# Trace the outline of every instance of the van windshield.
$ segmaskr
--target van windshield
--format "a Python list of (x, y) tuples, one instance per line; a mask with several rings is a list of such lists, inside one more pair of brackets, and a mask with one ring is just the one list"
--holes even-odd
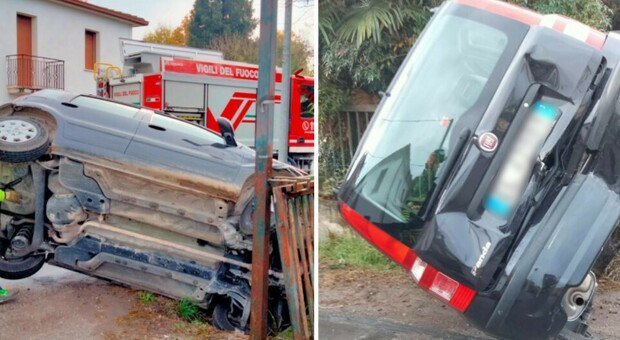
[(376, 113), (376, 118), (368, 129), (351, 167), (346, 184), (351, 187), (356, 200), (363, 200), (363, 215), (370, 217), (374, 224), (423, 224), (418, 216), (434, 189), (438, 173), (451, 152), (451, 146), (466, 122), (478, 122), (498, 86), (489, 82), (504, 73), (515, 49), (508, 46), (520, 43), (510, 40), (515, 38), (511, 33), (501, 29), (501, 25), (492, 26), (479, 19), (474, 20), (452, 9), (438, 14), (407, 59), (393, 82), (389, 93)]

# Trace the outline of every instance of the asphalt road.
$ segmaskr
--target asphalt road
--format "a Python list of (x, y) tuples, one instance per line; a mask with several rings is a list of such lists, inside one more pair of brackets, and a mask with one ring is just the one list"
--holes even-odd
[(354, 315), (340, 315), (329, 312), (321, 312), (319, 318), (320, 327), (319, 332), (319, 339), (332, 339), (336, 340), (349, 339), (364, 339), (373, 340), (396, 339), (452, 339), (456, 340), (465, 339), (489, 339), (488, 337), (467, 335), (461, 333), (449, 331), (428, 326), (397, 322), (387, 319), (366, 317)]

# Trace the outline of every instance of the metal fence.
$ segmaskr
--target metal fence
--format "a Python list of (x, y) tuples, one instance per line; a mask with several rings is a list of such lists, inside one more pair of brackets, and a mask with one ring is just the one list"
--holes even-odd
[(19, 55), (9, 55), (6, 57), (7, 63), (7, 86), (12, 88), (36, 90), (45, 89), (64, 89), (64, 61), (62, 60), (29, 55), (17, 54)]
[(362, 137), (374, 113), (376, 106), (372, 105), (359, 105), (346, 108), (339, 114), (333, 116), (329, 123), (322, 126), (321, 131), (320, 161), (325, 173), (335, 175), (342, 172), (347, 169), (356, 151)]
[(313, 283), (317, 281), (313, 276), (314, 260), (314, 221), (314, 181), (311, 176), (304, 178), (277, 178), (272, 181), (273, 191), (273, 202), (275, 209), (277, 235), (283, 270), (285, 287), (294, 339), (312, 339), (313, 311), (314, 304)]

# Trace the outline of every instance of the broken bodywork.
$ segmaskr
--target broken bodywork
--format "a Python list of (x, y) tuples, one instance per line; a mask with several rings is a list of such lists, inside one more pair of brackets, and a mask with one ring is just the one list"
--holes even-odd
[[(10, 279), (19, 279), (33, 274), (46, 262), (95, 276), (106, 278), (175, 298), (189, 297), (198, 304), (213, 311), (216, 326), (226, 329), (247, 329), (249, 320), (253, 195), (254, 151), (244, 146), (230, 145), (225, 139), (203, 128), (154, 111), (87, 96), (77, 96), (61, 91), (42, 91), (0, 107), (0, 181), (5, 191), (16, 193), (20, 199), (2, 202), (0, 209), (0, 241), (1, 245), (0, 276)], [(287, 321), (278, 255), (272, 251), (270, 281), (273, 291), (270, 302), (275, 327), (284, 325)], [(281, 175), (296, 176), (303, 173), (287, 165), (275, 162), (274, 170)]]
[(490, 0), (457, 0), (444, 3), (425, 30), (392, 83), (362, 141), (339, 194), (341, 214), (359, 233), (411, 273), (416, 282), (461, 312), (477, 326), (495, 336), (511, 338), (552, 338), (565, 331), (587, 335), (587, 316), (597, 284), (590, 270), (620, 220), (620, 113), (617, 109), (620, 77), (618, 39), (613, 33), (607, 36), (584, 25), (559, 16), (544, 16), (518, 7)]

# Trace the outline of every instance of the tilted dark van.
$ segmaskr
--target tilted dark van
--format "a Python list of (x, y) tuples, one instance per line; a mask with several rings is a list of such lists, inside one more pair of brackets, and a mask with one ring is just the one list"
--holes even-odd
[[(250, 308), (250, 284), (255, 152), (236, 142), (229, 121), (219, 120), (224, 138), (198, 126), (159, 112), (89, 96), (79, 96), (62, 91), (44, 90), (18, 99), (0, 108), (0, 187), (8, 194), (0, 206), (0, 278), (19, 279), (35, 274), (45, 262), (90, 275), (104, 278), (178, 299), (188, 298), (213, 312), (214, 324), (219, 328), (248, 330)], [(273, 251), (270, 275), (270, 327), (285, 326), (288, 318), (279, 256)], [(297, 176), (303, 173), (285, 164), (274, 162), (274, 173), (284, 176)]]
[(596, 288), (596, 276), (590, 271), (620, 221), (620, 111), (617, 106), (620, 92), (620, 35), (604, 34), (571, 19), (555, 15), (543, 15), (509, 4), (488, 0), (457, 0), (444, 3), (436, 12), (389, 87), (357, 151), (338, 197), (341, 214), (362, 236), (411, 273), (418, 284), (460, 312), (475, 325), (493, 336), (508, 338), (553, 338), (560, 334), (587, 335), (587, 318)]

